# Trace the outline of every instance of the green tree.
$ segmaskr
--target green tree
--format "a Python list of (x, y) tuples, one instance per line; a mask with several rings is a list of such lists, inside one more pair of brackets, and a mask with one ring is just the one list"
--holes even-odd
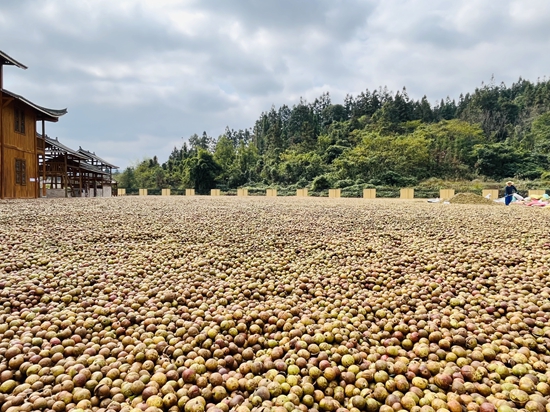
[(430, 169), (428, 173), (432, 176), (450, 178), (467, 178), (471, 173), (475, 160), (472, 153), (474, 146), (485, 142), (483, 131), (479, 126), (463, 121), (454, 119), (449, 121), (443, 120), (438, 123), (426, 124), (418, 128), (413, 132), (413, 136), (417, 136), (423, 138), (428, 142), (430, 155), (429, 164)]
[(134, 174), (137, 188), (154, 189), (159, 188), (159, 182), (162, 183), (162, 169), (158, 162), (156, 156), (152, 157), (154, 158), (146, 159), (139, 163), (135, 168)]
[(532, 126), (532, 131), (533, 149), (537, 152), (545, 154), (550, 154), (550, 111), (539, 116), (533, 121)]
[(230, 180), (236, 157), (236, 151), (232, 141), (228, 139), (224, 134), (218, 139), (214, 153), (214, 159), (221, 169), (221, 172), (218, 178), (219, 181), (227, 185)]
[(135, 176), (135, 168), (132, 166), (128, 166), (124, 171), (118, 174), (114, 175), (115, 180), (118, 182), (118, 186), (125, 189), (130, 191), (134, 190), (139, 189), (137, 186), (137, 182)]
[(428, 177), (429, 152), (427, 139), (421, 136), (384, 136), (374, 133), (364, 131), (362, 135), (362, 140), (357, 146), (344, 152), (334, 163), (337, 171), (342, 179), (356, 179), (360, 178), (364, 180), (378, 179), (386, 173), (392, 171), (404, 177), (413, 177), (420, 179)]
[(222, 170), (215, 160), (213, 155), (207, 151), (201, 148), (199, 148), (196, 156), (192, 157), (187, 160), (188, 178), (190, 183), (191, 183), (198, 194), (208, 194), (211, 189), (216, 187), (216, 179)]

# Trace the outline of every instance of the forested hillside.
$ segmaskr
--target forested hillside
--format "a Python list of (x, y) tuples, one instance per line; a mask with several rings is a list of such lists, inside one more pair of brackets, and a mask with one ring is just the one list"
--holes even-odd
[(311, 102), (301, 101), (293, 107), (283, 106), (261, 114), (251, 129), (235, 130), (228, 127), (224, 134), (215, 139), (205, 133), (191, 136), (180, 148), (175, 148), (163, 164), (155, 156), (129, 168), (117, 176), (120, 186), (128, 190), (194, 187), (198, 193), (206, 193), (214, 186), (226, 190), (242, 186), (263, 185), (290, 187), (309, 187), (313, 192), (333, 187), (413, 186), (429, 178), (455, 180), (516, 178), (531, 180), (550, 180), (550, 81), (531, 82), (521, 79), (510, 86), (487, 84), (461, 97), (456, 101), (448, 98), (433, 106), (425, 96), (419, 100), (410, 99), (405, 89), (396, 93), (383, 88), (372, 91), (367, 90), (356, 96), (349, 95), (340, 103), (332, 102), (328, 92)]

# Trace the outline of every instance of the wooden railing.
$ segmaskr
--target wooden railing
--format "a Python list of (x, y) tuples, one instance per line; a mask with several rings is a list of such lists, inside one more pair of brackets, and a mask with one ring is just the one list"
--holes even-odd
[(45, 141), (43, 138), (39, 137), (37, 137), (36, 140), (36, 147), (38, 152), (44, 152), (45, 148)]

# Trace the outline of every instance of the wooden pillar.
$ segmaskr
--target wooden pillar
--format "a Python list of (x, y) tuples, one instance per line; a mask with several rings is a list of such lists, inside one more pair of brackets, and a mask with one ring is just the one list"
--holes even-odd
[(64, 165), (65, 171), (64, 169), (65, 178), (67, 179), (64, 183), (62, 182), (63, 185), (65, 190), (65, 197), (68, 197), (67, 187), (68, 173), (67, 158), (67, 154), (65, 154), (64, 157)]
[[(82, 197), (82, 191), (83, 187), (82, 178), (82, 170), (79, 166), (79, 197)], [(79, 160), (79, 164), (80, 166), (80, 162)]]
[(42, 134), (44, 142), (43, 154), (42, 158), (43, 162), (43, 166), (42, 170), (43, 178), (42, 196), (45, 197), (47, 196), (46, 183), (46, 144), (45, 137), (46, 139), (45, 128), (45, 121), (43, 118), (42, 123)]
[(3, 199), (5, 195), (4, 194), (5, 189), (4, 178), (4, 167), (5, 169), (4, 160), (4, 143), (3, 120), (3, 64), (0, 64), (0, 199)]

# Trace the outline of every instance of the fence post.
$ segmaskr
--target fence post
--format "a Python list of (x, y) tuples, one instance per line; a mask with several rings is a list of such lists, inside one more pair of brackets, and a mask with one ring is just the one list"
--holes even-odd
[(535, 196), (539, 197), (544, 195), (545, 194), (545, 190), (528, 190), (528, 196), (531, 197)]
[(497, 189), (486, 189), (482, 190), (482, 196), (491, 200), (497, 200), (499, 197), (499, 190)]
[(443, 199), (448, 200), (454, 196), (455, 194), (455, 190), (453, 189), (440, 189), (440, 199)]
[(413, 199), (414, 197), (414, 189), (410, 188), (403, 188), (401, 189), (400, 190), (400, 199)]
[(339, 189), (329, 189), (329, 198), (340, 198), (341, 196), (341, 189), (337, 188)]
[(376, 189), (371, 188), (369, 189), (363, 189), (363, 198), (368, 199), (375, 199), (376, 197)]

